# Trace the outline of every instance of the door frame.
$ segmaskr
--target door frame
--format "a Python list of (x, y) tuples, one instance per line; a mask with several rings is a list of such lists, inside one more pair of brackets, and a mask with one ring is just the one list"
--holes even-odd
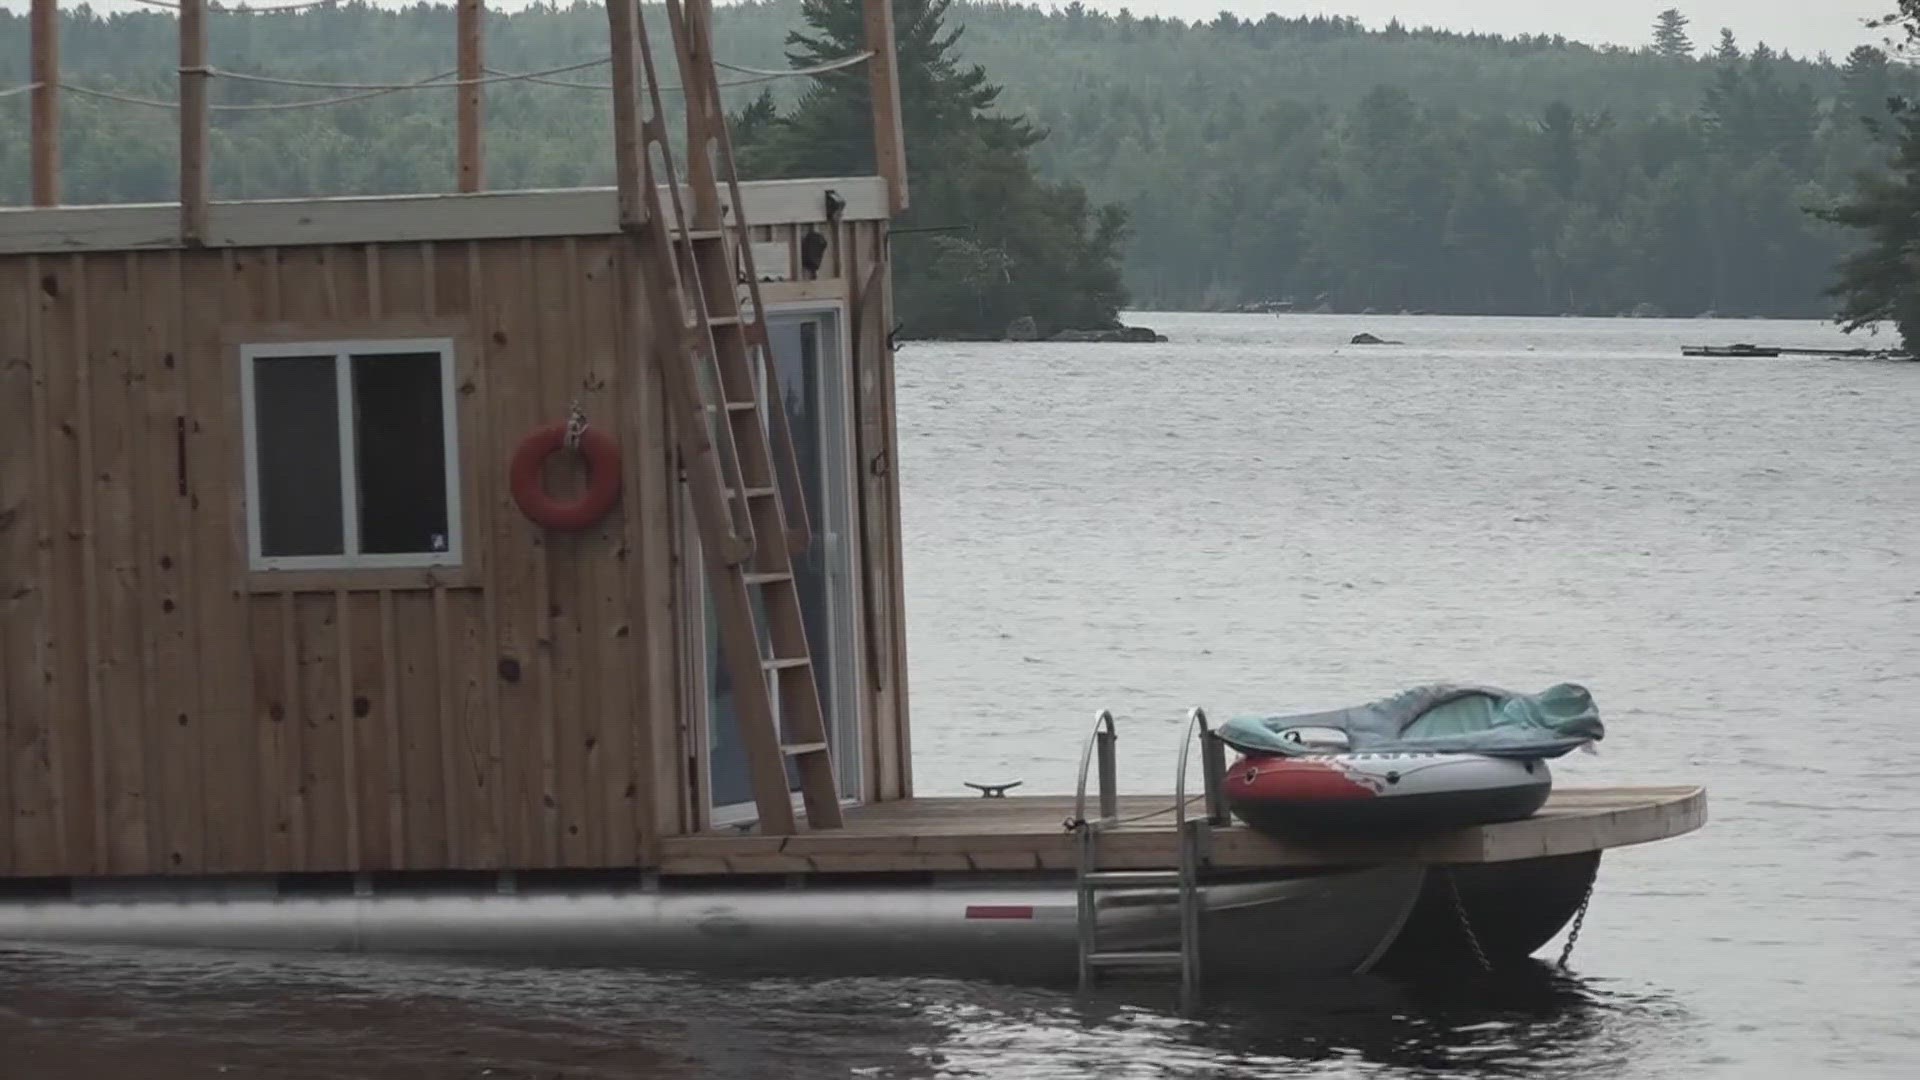
[[(833, 431), (829, 437), (839, 464), (827, 477), (827, 507), (808, 507), (810, 521), (832, 508), (842, 527), (833, 557), (846, 589), (828, 594), (843, 600), (831, 614), (832, 631), (844, 647), (834, 655), (833, 683), (836, 694), (828, 699), (827, 724), (842, 806), (860, 805), (866, 798), (867, 697), (860, 691), (868, 675), (862, 642), (860, 565), (862, 536), (854, 484), (858, 483), (852, 385), (852, 344), (847, 300), (837, 298), (765, 303), (763, 312), (769, 323), (816, 316), (824, 318), (832, 352), (821, 390), (830, 403)], [(685, 656), (688, 726), (687, 759), (699, 789), (691, 807), (695, 830), (723, 826), (745, 827), (758, 820), (753, 801), (715, 805), (711, 753), (710, 676), (707, 664), (706, 571), (697, 524), (685, 486), (681, 485), (682, 542), (688, 555), (682, 564), (681, 584), (688, 635)], [(802, 794), (796, 790), (790, 794), (796, 810), (804, 808)], [(843, 704), (837, 711), (830, 706), (836, 700)]]

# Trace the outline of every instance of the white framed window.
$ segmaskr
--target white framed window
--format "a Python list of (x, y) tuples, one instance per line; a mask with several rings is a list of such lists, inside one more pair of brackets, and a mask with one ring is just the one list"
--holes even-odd
[(239, 349), (243, 400), (247, 527), (250, 568), (257, 570), (309, 570), (457, 566), (463, 559), (452, 338), (434, 338), (319, 341), (244, 345)]

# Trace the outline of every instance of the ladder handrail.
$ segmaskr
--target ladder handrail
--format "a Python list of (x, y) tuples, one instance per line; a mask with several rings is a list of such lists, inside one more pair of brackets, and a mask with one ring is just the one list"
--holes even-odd
[(1102, 824), (1112, 824), (1117, 817), (1116, 771), (1114, 745), (1118, 741), (1113, 714), (1104, 708), (1097, 711), (1093, 730), (1084, 744), (1078, 772), (1073, 824), (1084, 827), (1088, 825), (1085, 813), (1085, 800), (1089, 766), (1093, 763), (1097, 743), (1100, 774), (1099, 794)]
[(1196, 706), (1189, 710), (1187, 727), (1178, 757), (1178, 769), (1176, 777), (1176, 828), (1183, 837), (1187, 826), (1186, 809), (1188, 802), (1185, 793), (1190, 749), (1197, 729), (1201, 745), (1203, 776), (1203, 794), (1207, 803), (1206, 823), (1210, 826), (1224, 826), (1230, 823), (1230, 813), (1226, 807), (1224, 791), (1224, 745), (1210, 727), (1203, 707)]

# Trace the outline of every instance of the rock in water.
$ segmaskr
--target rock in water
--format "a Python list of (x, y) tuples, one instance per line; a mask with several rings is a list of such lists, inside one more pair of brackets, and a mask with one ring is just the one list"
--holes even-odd
[(1402, 344), (1402, 342), (1394, 341), (1380, 338), (1368, 332), (1362, 332), (1351, 337), (1350, 344), (1363, 345), (1385, 345)]

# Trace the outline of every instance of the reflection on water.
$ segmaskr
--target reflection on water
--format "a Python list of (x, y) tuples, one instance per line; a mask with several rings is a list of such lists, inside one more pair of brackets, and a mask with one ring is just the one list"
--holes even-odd
[(1180, 1017), (1163, 986), (1107, 988), (1082, 998), (1065, 991), (930, 980), (692, 979), (582, 965), (533, 967), (404, 959), (93, 949), (0, 952), (0, 1043), (7, 1051), (0, 1077), (109, 1076), (116, 1062), (137, 1061), (149, 1080), (221, 1075), (332, 1078), (467, 1077), (1118, 1077), (1327, 1075), (1327, 1066), (1364, 1065), (1434, 1076), (1554, 1075), (1611, 1078), (1642, 1056), (1682, 1042), (1689, 1019), (1681, 1006), (1655, 991), (1595, 985), (1537, 963), (1488, 977), (1475, 973), (1415, 984), (1357, 977), (1257, 992), (1212, 993), (1195, 1018)]

